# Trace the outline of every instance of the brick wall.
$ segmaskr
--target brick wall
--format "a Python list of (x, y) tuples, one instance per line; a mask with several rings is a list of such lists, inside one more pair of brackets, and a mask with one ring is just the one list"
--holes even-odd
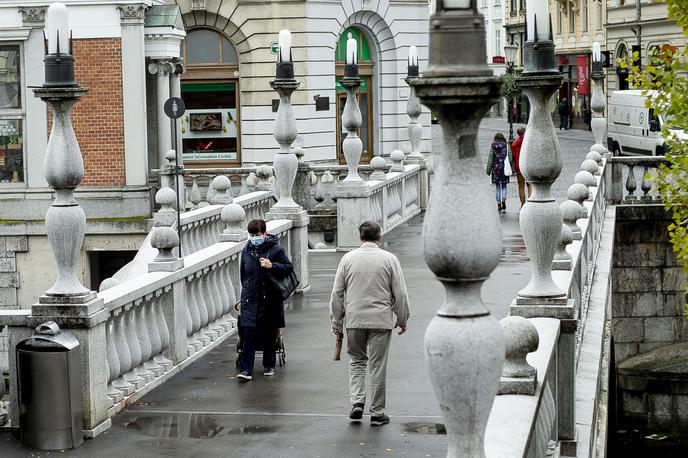
[[(122, 85), (121, 43), (119, 38), (104, 38), (102, 39), (78, 39), (73, 41), (73, 49), (75, 61), (75, 78), (80, 85), (89, 89), (88, 94), (75, 105), (72, 120), (75, 132), (83, 155), (85, 167), (85, 174), (81, 186), (125, 186), (124, 119)], [(51, 117), (49, 113), (49, 130), (51, 126)]]
[(617, 206), (612, 277), (613, 296), (612, 301), (612, 330), (616, 363), (656, 348), (688, 340), (688, 320), (684, 316), (687, 299), (685, 292), (686, 277), (674, 254), (667, 230), (670, 220), (662, 205)]

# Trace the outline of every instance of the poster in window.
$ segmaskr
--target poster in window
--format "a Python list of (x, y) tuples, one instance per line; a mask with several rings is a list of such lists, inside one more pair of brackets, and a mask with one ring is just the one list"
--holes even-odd
[(218, 112), (213, 113), (190, 113), (190, 130), (195, 132), (218, 131), (222, 131), (222, 114)]

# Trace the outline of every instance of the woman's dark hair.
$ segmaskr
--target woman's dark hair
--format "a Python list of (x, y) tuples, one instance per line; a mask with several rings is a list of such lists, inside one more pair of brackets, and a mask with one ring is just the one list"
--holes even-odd
[(496, 133), (493, 139), (493, 141), (500, 142), (506, 142), (506, 139), (503, 134), (498, 132), (499, 133)]
[(366, 221), (359, 226), (359, 235), (361, 240), (365, 242), (375, 242), (381, 239), (381, 229), (378, 223), (371, 221)]
[(264, 220), (260, 219), (254, 219), (249, 222), (247, 226), (247, 230), (249, 234), (255, 234), (260, 233), (265, 234), (266, 232), (266, 223)]

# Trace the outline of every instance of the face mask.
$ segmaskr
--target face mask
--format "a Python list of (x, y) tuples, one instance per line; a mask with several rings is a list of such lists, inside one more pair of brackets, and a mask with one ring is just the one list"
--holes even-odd
[(256, 246), (260, 246), (264, 241), (264, 236), (250, 236), (249, 239), (252, 244)]

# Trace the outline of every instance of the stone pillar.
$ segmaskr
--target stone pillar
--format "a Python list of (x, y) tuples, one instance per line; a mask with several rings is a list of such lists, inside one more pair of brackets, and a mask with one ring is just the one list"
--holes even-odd
[(148, 69), (151, 74), (157, 75), (156, 88), (156, 94), (157, 132), (158, 164), (161, 165), (166, 163), (165, 159), (165, 155), (168, 150), (172, 149), (171, 128), (171, 122), (164, 112), (164, 104), (170, 96), (170, 73), (173, 71), (174, 67), (171, 61), (166, 59), (157, 59), (148, 64)]
[[(173, 69), (170, 75), (170, 96), (181, 98), (181, 88), (180, 77), (185, 71), (185, 67), (180, 60), (174, 60), (172, 63)], [(176, 145), (173, 145), (173, 148), (180, 152), (179, 160), (179, 164), (183, 165), (183, 159), (182, 154), (183, 150), (182, 145), (182, 139), (181, 122), (177, 122), (177, 126)]]
[[(46, 215), (45, 222), (47, 235), (56, 260), (58, 278), (54, 285), (44, 293), (32, 307), (32, 317), (29, 321), (33, 327), (47, 321), (54, 321), (63, 329), (73, 333), (80, 342), (83, 423), (86, 436), (93, 436), (109, 428), (107, 388), (108, 374), (106, 360), (103, 356), (106, 348), (105, 325), (108, 315), (102, 299), (98, 299), (95, 292), (82, 286), (76, 272), (76, 263), (82, 249), (86, 228), (86, 215), (74, 197), (74, 191), (84, 177), (84, 165), (80, 149), (71, 122), (71, 112), (74, 105), (88, 91), (81, 87), (54, 81), (55, 74), (50, 74), (46, 64), (46, 83), (50, 80), (52, 85), (34, 89), (34, 94), (48, 104), (53, 114), (53, 122), (46, 152), (45, 167), (45, 178), (55, 193), (55, 200)], [(69, 59), (53, 61), (53, 65), (69, 67)], [(55, 59), (55, 55), (47, 55), (46, 60)], [(15, 340), (11, 349), (12, 354), (16, 344)]]
[[(480, 122), (485, 113), (500, 99), (500, 81), (486, 65), (484, 18), (474, 9), (455, 9), (446, 2), (437, 2), (437, 10), (430, 18), (430, 62), (422, 77), (409, 81), (422, 103), (438, 114), (443, 135), (442, 165), (436, 169), (435, 188), (429, 199), (423, 230), (423, 242), (426, 263), (446, 289), (446, 297), (425, 332), (425, 357), (431, 381), (446, 425), (448, 444), (447, 457), (484, 457), (484, 435), (487, 422), (498, 387), (505, 353), (503, 333), (497, 321), (486, 308), (481, 297), (481, 286), (498, 264), (502, 249), (502, 234), (498, 213), (484, 209), (493, 208), (494, 193), (484, 175), (484, 163), (478, 151), (476, 141)], [(461, 214), (461, 224), (456, 224), (456, 216)], [(451, 196), (470, 196), (465, 199), (456, 199)]]
[(362, 123), (362, 118), (356, 95), (357, 88), (361, 86), (361, 79), (357, 76), (345, 76), (340, 80), (340, 84), (344, 87), (347, 93), (347, 97), (342, 115), (342, 124), (347, 131), (347, 135), (342, 144), (344, 154), (348, 169), (348, 173), (345, 179), (340, 182), (340, 186), (363, 186), (366, 182), (358, 175), (358, 167), (362, 151), (362, 142), (358, 135), (358, 130)]
[(287, 219), (293, 221), (293, 227), (291, 231), (291, 251), (289, 255), (300, 282), (293, 300), (297, 302), (302, 301), (302, 294), (310, 290), (308, 266), (308, 230), (309, 218), (307, 212), (293, 200), (292, 194), (298, 166), (298, 160), (291, 147), (298, 134), (294, 112), (291, 103), (291, 94), (298, 88), (299, 84), (293, 77), (293, 62), (278, 62), (276, 79), (270, 82), (271, 87), (279, 94), (280, 102), (275, 121), (274, 137), (280, 146), (280, 150), (276, 155), (274, 161), (274, 173), (279, 193), (279, 201), (271, 207), (266, 216), (267, 220)]
[(606, 97), (603, 90), (604, 78), (604, 74), (601, 62), (593, 62), (592, 68), (591, 77), (595, 83), (591, 100), (592, 117), (591, 122), (591, 127), (595, 139), (595, 143), (590, 150), (604, 155), (609, 152), (606, 146), (606, 139), (607, 121), (604, 116), (604, 112), (606, 107)]

